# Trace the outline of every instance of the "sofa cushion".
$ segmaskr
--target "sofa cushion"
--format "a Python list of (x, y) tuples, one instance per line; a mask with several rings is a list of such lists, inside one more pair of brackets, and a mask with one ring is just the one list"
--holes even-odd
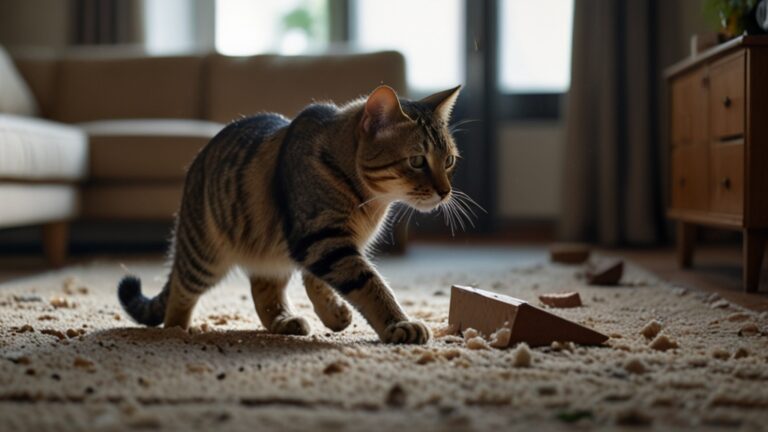
[(0, 45), (0, 113), (5, 113), (23, 115), (35, 115), (37, 111), (37, 105), (30, 89), (16, 68), (8, 53)]
[(69, 220), (79, 215), (79, 197), (77, 185), (55, 184), (18, 184), (2, 182), (0, 186), (0, 210), (0, 228), (24, 225), (31, 225), (52, 221)]
[(198, 152), (225, 125), (206, 121), (174, 119), (147, 119), (143, 120), (106, 120), (78, 124), (89, 135), (90, 145), (90, 178), (95, 181), (104, 180), (134, 180), (139, 181), (162, 180), (183, 180), (188, 166)]
[(0, 113), (0, 179), (79, 181), (87, 176), (87, 137), (83, 131), (76, 127), (34, 118)]
[(389, 85), (401, 94), (405, 93), (405, 63), (402, 54), (392, 51), (374, 53), (313, 56), (289, 56), (263, 55), (248, 57), (229, 57), (216, 55), (209, 57), (206, 75), (204, 117), (212, 121), (228, 122), (242, 115), (249, 115), (261, 111), (274, 111), (290, 117), (315, 100), (322, 101), (331, 100), (340, 104), (368, 94), (381, 83)]
[(201, 118), (201, 94), (200, 90), (203, 56), (180, 56), (179, 57), (93, 58), (67, 58), (60, 61), (57, 70), (57, 90), (56, 105), (51, 117), (55, 120), (71, 123), (108, 119), (153, 118)]

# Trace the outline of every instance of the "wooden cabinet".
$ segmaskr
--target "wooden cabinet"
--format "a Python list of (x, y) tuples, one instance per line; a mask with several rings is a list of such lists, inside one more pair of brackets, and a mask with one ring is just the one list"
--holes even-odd
[(696, 226), (704, 225), (741, 230), (743, 234), (744, 287), (748, 291), (757, 291), (759, 283), (760, 269), (768, 237), (768, 36), (743, 36), (718, 46), (695, 57), (687, 59), (669, 68), (666, 73), (670, 91), (670, 162), (668, 216), (678, 222), (678, 260), (681, 266), (691, 266)]

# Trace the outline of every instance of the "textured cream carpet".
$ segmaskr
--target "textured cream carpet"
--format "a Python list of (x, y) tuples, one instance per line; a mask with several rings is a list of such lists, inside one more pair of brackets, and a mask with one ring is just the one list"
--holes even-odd
[[(446, 325), (450, 284), (468, 284), (527, 299), (536, 305), (539, 292), (580, 291), (585, 306), (554, 312), (613, 336), (605, 347), (573, 347), (566, 344), (532, 349), (530, 367), (515, 366), (524, 348), (469, 350), (460, 337), (443, 336), (424, 346), (383, 346), (358, 315), (348, 330), (334, 335), (321, 327), (296, 279), (290, 291), (299, 312), (310, 318), (315, 331), (310, 337), (282, 337), (265, 334), (258, 322), (244, 278), (236, 275), (205, 296), (195, 315), (193, 332), (141, 328), (126, 319), (116, 300), (115, 285), (124, 271), (121, 264), (143, 278), (146, 293), (154, 293), (162, 284), (165, 272), (161, 262), (103, 261), (0, 285), (0, 429), (4, 431), (41, 430), (130, 430), (153, 429), (206, 430), (530, 430), (535, 427), (543, 430), (638, 427), (660, 430), (764, 430), (768, 422), (768, 318), (689, 289), (670, 286), (630, 264), (622, 287), (587, 287), (578, 276), (584, 268), (549, 264), (542, 250), (419, 248), (404, 258), (381, 261), (380, 268), (411, 315), (425, 320), (437, 334)], [(679, 347), (660, 352), (640, 331), (653, 319), (662, 325), (661, 336)]]

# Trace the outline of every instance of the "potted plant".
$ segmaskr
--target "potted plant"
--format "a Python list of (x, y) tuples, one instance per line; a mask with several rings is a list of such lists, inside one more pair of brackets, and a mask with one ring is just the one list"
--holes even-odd
[(742, 35), (747, 31), (751, 33), (755, 26), (751, 24), (754, 20), (754, 9), (759, 0), (706, 0), (705, 6), (705, 10), (710, 20), (714, 22), (718, 27), (722, 39), (727, 40)]

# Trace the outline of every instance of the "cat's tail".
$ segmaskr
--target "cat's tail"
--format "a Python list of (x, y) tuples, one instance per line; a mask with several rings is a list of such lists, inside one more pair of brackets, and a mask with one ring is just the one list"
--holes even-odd
[(170, 282), (166, 283), (161, 293), (151, 299), (144, 296), (141, 291), (141, 283), (140, 279), (131, 275), (127, 275), (121, 280), (118, 286), (118, 298), (123, 308), (134, 321), (141, 324), (149, 326), (158, 326), (164, 322), (166, 308), (170, 285)]

